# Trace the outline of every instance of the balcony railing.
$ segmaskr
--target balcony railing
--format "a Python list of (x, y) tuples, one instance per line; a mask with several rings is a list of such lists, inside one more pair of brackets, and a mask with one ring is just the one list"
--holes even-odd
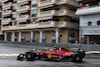
[(24, 15), (16, 18), (18, 19), (16, 20), (27, 20), (29, 17), (29, 15)]
[(78, 9), (78, 10), (85, 9), (96, 7), (99, 7), (100, 5), (99, 4), (97, 5), (90, 6), (79, 8)]
[(83, 7), (83, 8), (79, 10), (79, 8), (76, 12), (76, 15), (85, 15), (97, 13), (100, 13), (100, 8), (99, 4), (96, 8), (96, 6), (87, 7)]
[(18, 3), (23, 3), (21, 2), (30, 1), (28, 0), (18, 0)]
[(48, 22), (43, 22), (45, 23), (39, 23), (29, 24), (25, 24), (17, 26), (11, 26), (3, 27), (2, 30), (13, 30), (22, 29), (26, 29), (39, 28), (52, 27), (54, 27), (55, 23), (56, 22), (50, 22), (52, 23)]
[(56, 12), (56, 15), (61, 16), (65, 15), (73, 17), (77, 17), (79, 16), (75, 15), (75, 12), (70, 10), (58, 10), (60, 11)]
[(59, 16), (68, 15), (66, 16), (77, 17), (79, 16), (76, 16), (74, 11), (66, 10), (56, 10), (58, 11), (54, 10), (49, 10), (51, 11), (45, 11), (38, 13), (38, 17), (39, 17), (52, 16), (54, 15)]
[(3, 15), (9, 15), (13, 12), (10, 10), (8, 11), (6, 11), (1, 14)]
[(22, 11), (29, 10), (29, 6), (27, 5), (28, 6), (24, 6), (17, 9), (18, 12)]
[(7, 2), (9, 0), (0, 0), (2, 2)]
[(56, 4), (64, 4), (65, 3), (71, 5), (78, 7), (80, 6), (79, 3), (74, 0), (57, 0), (60, 1)]
[(7, 23), (11, 22), (11, 18), (6, 18), (8, 19), (3, 19), (2, 21), (2, 25), (9, 24)]
[(57, 3), (56, 0), (49, 0), (45, 1), (40, 1), (42, 2), (38, 3), (38, 7), (46, 6), (47, 5), (56, 4)]
[(42, 2), (38, 3), (38, 7), (48, 6), (49, 5), (56, 4), (60, 5), (61, 4), (66, 4), (64, 3), (71, 5), (79, 7), (79, 3), (73, 0), (49, 0), (45, 1), (40, 1)]
[(68, 22), (68, 27), (73, 27), (74, 29), (74, 27), (78, 28), (79, 24), (78, 23)]
[(65, 21), (62, 21), (58, 22), (58, 27), (66, 27), (68, 23)]
[[(52, 21), (50, 22), (45, 22), (39, 23), (29, 24), (25, 24), (17, 26), (11, 26), (3, 27), (2, 30), (13, 30), (24, 29), (28, 29), (39, 28), (43, 28), (56, 27), (65, 27), (69, 26), (68, 22), (64, 21), (58, 21), (60, 22)], [(75, 25), (74, 24), (74, 26), (75, 26)], [(71, 26), (70, 25), (70, 27), (71, 27)], [(73, 27), (73, 26), (72, 25), (72, 27)]]
[(38, 17), (49, 16), (55, 15), (55, 10), (49, 10), (51, 11), (46, 11), (38, 13)]
[(2, 8), (4, 8), (12, 6), (12, 3), (10, 2), (11, 3), (3, 4)]

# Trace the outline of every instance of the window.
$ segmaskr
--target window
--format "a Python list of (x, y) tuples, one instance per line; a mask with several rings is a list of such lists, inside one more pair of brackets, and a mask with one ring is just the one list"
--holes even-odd
[(13, 14), (13, 18), (17, 18), (17, 14)]
[(88, 26), (91, 26), (92, 24), (92, 22), (90, 20), (88, 23)]
[(17, 10), (17, 6), (14, 6), (13, 9), (13, 11), (16, 11)]
[(33, 4), (32, 7), (37, 7), (37, 4)]
[(14, 22), (14, 25), (17, 25), (17, 22)]
[(97, 25), (100, 25), (100, 21), (97, 21)]
[(33, 14), (37, 14), (37, 9), (36, 9), (32, 11)]
[(13, 14), (13, 16), (12, 20), (16, 20), (17, 16), (17, 14)]
[(38, 2), (38, 0), (33, 0), (32, 4), (37, 4)]
[(55, 37), (56, 35), (55, 31), (53, 34), (52, 32), (52, 37)]
[(73, 31), (70, 35), (70, 37), (76, 37), (75, 31), (74, 33)]
[(56, 39), (55, 36), (56, 38), (56, 33), (54, 32), (53, 31), (52, 36), (51, 40), (52, 38), (52, 43), (56, 43)]
[(36, 17), (37, 15), (37, 9), (36, 9), (32, 11), (32, 17)]
[(14, 0), (13, 3), (17, 3), (17, 0)]

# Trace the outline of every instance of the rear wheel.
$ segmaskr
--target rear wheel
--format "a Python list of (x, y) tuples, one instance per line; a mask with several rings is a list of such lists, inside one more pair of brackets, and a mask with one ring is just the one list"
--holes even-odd
[(33, 61), (35, 58), (35, 54), (32, 52), (27, 52), (26, 55), (26, 59), (29, 61)]
[(73, 61), (78, 63), (82, 62), (82, 56), (79, 54), (74, 54), (72, 58)]

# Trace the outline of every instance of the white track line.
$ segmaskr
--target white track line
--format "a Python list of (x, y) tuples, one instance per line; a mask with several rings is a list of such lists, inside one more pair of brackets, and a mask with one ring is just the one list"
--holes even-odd
[(18, 56), (20, 54), (0, 54), (0, 56)]
[(86, 54), (100, 54), (100, 51), (86, 51)]

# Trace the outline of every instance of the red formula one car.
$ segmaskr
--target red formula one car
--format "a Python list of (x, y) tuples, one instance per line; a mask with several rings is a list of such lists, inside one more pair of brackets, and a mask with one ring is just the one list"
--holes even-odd
[(69, 59), (74, 62), (82, 62), (82, 58), (86, 57), (85, 56), (85, 51), (84, 51), (81, 49), (80, 49), (77, 51), (76, 52), (74, 51), (63, 48), (56, 47), (53, 49), (45, 50), (47, 49), (40, 50), (36, 50), (34, 49), (30, 51), (26, 52), (22, 54), (19, 54), (18, 58), (17, 56), (17, 60), (21, 60), (25, 59), (29, 61), (35, 60), (37, 58), (43, 60), (54, 60), (58, 61), (63, 60), (68, 60)]

